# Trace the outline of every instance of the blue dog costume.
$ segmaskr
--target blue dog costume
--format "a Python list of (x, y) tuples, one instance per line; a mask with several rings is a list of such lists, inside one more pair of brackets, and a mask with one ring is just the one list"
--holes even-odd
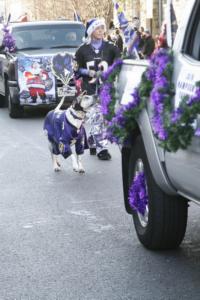
[[(78, 129), (67, 120), (66, 111), (50, 111), (47, 115), (45, 119), (43, 128), (47, 133), (48, 139), (52, 146), (52, 153), (56, 155), (62, 154), (64, 158), (68, 158), (72, 153), (71, 149), (71, 145), (75, 143), (75, 150), (77, 155), (83, 154), (85, 149), (88, 149), (86, 134), (84, 126), (81, 125), (79, 129)], [(74, 119), (79, 117), (73, 115)], [(70, 113), (73, 114), (72, 110)]]

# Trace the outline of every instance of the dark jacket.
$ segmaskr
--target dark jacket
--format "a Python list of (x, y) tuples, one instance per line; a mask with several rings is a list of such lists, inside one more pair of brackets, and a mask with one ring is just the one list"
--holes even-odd
[(123, 40), (121, 36), (122, 35), (117, 35), (117, 38), (115, 44), (119, 49), (122, 54), (123, 51)]
[(143, 51), (141, 51), (144, 57), (145, 58), (149, 58), (153, 52), (155, 48), (155, 42), (153, 38), (151, 37), (153, 36), (149, 36), (144, 40), (144, 44), (142, 50)]
[[(103, 41), (102, 44), (101, 48), (97, 51), (96, 52), (93, 48), (91, 44), (84, 44), (80, 46), (75, 55), (75, 59), (78, 67), (79, 68), (97, 71), (102, 70), (100, 71), (105, 71), (107, 67), (113, 64), (114, 60), (116, 60), (119, 56), (120, 58), (120, 52), (117, 46), (116, 46), (112, 43), (107, 41)], [(90, 95), (95, 94), (97, 85), (97, 83), (90, 83), (91, 79), (93, 79), (86, 75), (81, 76), (83, 80), (82, 89), (83, 91), (86, 90), (88, 95)]]

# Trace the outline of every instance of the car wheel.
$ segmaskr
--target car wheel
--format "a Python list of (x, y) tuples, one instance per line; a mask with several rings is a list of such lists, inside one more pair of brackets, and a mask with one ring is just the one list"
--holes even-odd
[[(133, 210), (133, 219), (137, 235), (141, 243), (146, 247), (152, 250), (171, 249), (177, 248), (183, 240), (186, 230), (188, 205), (187, 200), (179, 196), (171, 196), (162, 191), (155, 181), (149, 165), (143, 142), (141, 136), (138, 136), (133, 147), (132, 146), (129, 164), (129, 201), (130, 205)], [(144, 196), (138, 199), (142, 203), (135, 203), (137, 207), (133, 207), (134, 202), (132, 198), (131, 189), (135, 183), (138, 174), (142, 174), (143, 192), (140, 194)], [(140, 190), (138, 194), (139, 196)]]
[(13, 103), (9, 90), (9, 88), (7, 88), (6, 95), (7, 93), (8, 104), (9, 116), (12, 118), (19, 118), (23, 117), (23, 111), (24, 113), (23, 106), (22, 108), (19, 104)]

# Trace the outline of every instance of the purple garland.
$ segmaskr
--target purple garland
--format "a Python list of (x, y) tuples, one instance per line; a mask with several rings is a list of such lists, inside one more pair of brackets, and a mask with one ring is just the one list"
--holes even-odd
[(100, 91), (100, 96), (99, 94), (101, 101), (101, 111), (104, 116), (108, 115), (109, 113), (109, 105), (112, 100), (111, 94), (112, 84), (113, 83), (106, 82), (102, 87)]
[(141, 83), (138, 88), (134, 89), (132, 95), (132, 101), (126, 105), (122, 105), (117, 111), (115, 106), (116, 104), (115, 92), (113, 83), (116, 75), (120, 70), (122, 64), (122, 60), (117, 61), (102, 75), (105, 81), (100, 92), (101, 109), (104, 116), (107, 121), (107, 137), (111, 142), (122, 143), (127, 136), (135, 127), (136, 123), (135, 121), (141, 111), (146, 103), (147, 99), (149, 99), (152, 106), (153, 116), (151, 121), (153, 132), (160, 142), (160, 146), (166, 149), (166, 150), (175, 152), (179, 149), (186, 149), (190, 143), (193, 135), (200, 137), (200, 128), (194, 130), (192, 125), (195, 119), (200, 112), (200, 83), (197, 83), (197, 88), (194, 96), (186, 97), (188, 99), (182, 101), (179, 107), (173, 110), (171, 100), (174, 95), (174, 91), (172, 82), (173, 68), (173, 56), (171, 51), (161, 48), (151, 57), (149, 66), (142, 76)]
[(102, 78), (105, 81), (109, 79), (109, 78), (117, 68), (122, 66), (123, 62), (123, 60), (121, 59), (116, 59), (112, 65), (108, 67), (108, 68), (104, 73), (103, 71)]
[(2, 29), (4, 33), (2, 45), (5, 47), (5, 50), (11, 53), (15, 52), (16, 48), (15, 40), (10, 32), (9, 27), (8, 29), (8, 25), (5, 24), (3, 28)]
[[(193, 132), (195, 136), (200, 137), (200, 127), (193, 131), (192, 124), (197, 115), (200, 111), (200, 89), (199, 82), (193, 97), (186, 96), (186, 101), (183, 100), (179, 107), (175, 109), (172, 109), (170, 95), (173, 95), (171, 82), (173, 70), (172, 68), (167, 73), (166, 70), (173, 62), (173, 58), (170, 52), (162, 49), (154, 55), (150, 61), (150, 66), (146, 73), (146, 77), (152, 84), (153, 88), (150, 94), (150, 98), (153, 108), (153, 112), (152, 125), (154, 134), (169, 151), (176, 151), (180, 148), (185, 149), (190, 144)], [(181, 142), (179, 145), (175, 140), (180, 137)]]
[(144, 172), (138, 172), (140, 173), (136, 174), (129, 189), (129, 194), (128, 198), (130, 206), (132, 209), (138, 212), (144, 216), (145, 214), (146, 208), (148, 204), (148, 196), (147, 192), (145, 176)]
[(120, 136), (116, 137), (115, 133), (115, 129), (120, 129), (123, 133), (123, 128), (125, 128), (127, 122), (130, 122), (130, 117), (128, 116), (132, 115), (131, 118), (131, 122), (133, 127), (135, 127), (135, 120), (137, 116), (136, 113), (136, 108), (139, 107), (141, 100), (139, 96), (139, 93), (137, 88), (135, 88), (132, 94), (131, 93), (132, 99), (128, 104), (124, 105), (121, 106), (116, 112), (115, 116), (108, 123), (107, 133), (107, 137), (110, 142), (114, 142), (119, 144), (123, 142)]
[(159, 140), (164, 141), (168, 139), (168, 133), (165, 127), (164, 122), (164, 115), (166, 100), (170, 92), (170, 78), (166, 78), (165, 71), (168, 65), (172, 63), (172, 57), (166, 50), (162, 49), (154, 55), (150, 60), (150, 67), (146, 72), (146, 76), (148, 80), (152, 82), (153, 88), (150, 94), (150, 101), (153, 107), (153, 112), (152, 125), (154, 133), (158, 138)]

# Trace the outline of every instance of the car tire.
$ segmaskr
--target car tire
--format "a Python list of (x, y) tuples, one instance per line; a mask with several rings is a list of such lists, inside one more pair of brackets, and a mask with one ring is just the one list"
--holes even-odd
[(132, 146), (129, 164), (129, 187), (131, 186), (134, 176), (138, 173), (138, 169), (143, 170), (145, 178), (145, 183), (148, 199), (148, 203), (145, 207), (145, 214), (143, 215), (133, 209), (133, 219), (137, 235), (141, 243), (148, 249), (156, 250), (175, 249), (181, 244), (185, 234), (187, 223), (187, 219), (188, 205), (187, 200), (179, 196), (174, 196), (168, 195), (160, 189), (160, 188), (156, 183), (153, 177), (147, 157), (143, 141), (141, 136), (138, 136), (135, 141), (133, 148)]
[(20, 104), (13, 103), (9, 90), (8, 86), (7, 88), (6, 86), (6, 95), (8, 100), (8, 104), (9, 116), (12, 118), (22, 118), (23, 116), (24, 111), (22, 106), (18, 105)]

